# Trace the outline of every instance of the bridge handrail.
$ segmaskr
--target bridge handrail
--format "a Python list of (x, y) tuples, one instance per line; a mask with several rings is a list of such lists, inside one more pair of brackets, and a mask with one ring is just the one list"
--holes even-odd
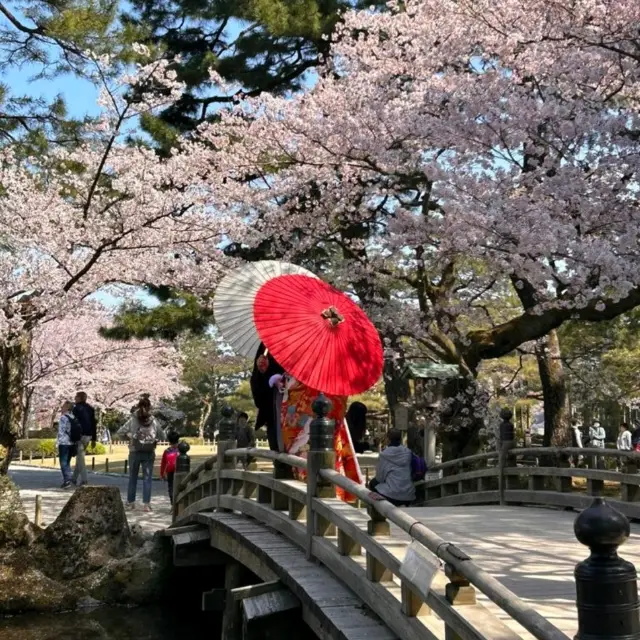
[[(422, 523), (359, 484), (330, 469), (322, 469), (319, 474), (323, 479), (353, 495), (376, 511), (390, 522), (397, 526), (439, 558), (450, 565), (498, 606), (537, 638), (544, 640), (567, 640), (567, 636), (561, 631), (475, 563), (455, 545), (444, 540)], [(277, 461), (291, 467), (307, 468), (307, 461), (301, 457), (254, 448), (236, 448), (224, 451), (224, 456), (230, 458), (244, 458), (249, 457)]]
[[(596, 456), (631, 459), (640, 463), (640, 452), (623, 450), (591, 447), (587, 448), (573, 447), (528, 447), (526, 448), (515, 448), (508, 450), (507, 454), (509, 457), (526, 455), (535, 457), (554, 456), (575, 456), (579, 455), (586, 456)], [(430, 466), (430, 471), (437, 471), (463, 465), (469, 465), (486, 460), (498, 459), (500, 455), (498, 451), (495, 450), (484, 453), (458, 458)]]
[(520, 598), (479, 566), (455, 545), (446, 541), (422, 523), (386, 500), (372, 497), (372, 492), (333, 470), (323, 469), (319, 473), (324, 479), (356, 496), (363, 502), (370, 506), (392, 523), (404, 531), (414, 540), (419, 542), (440, 559), (454, 567), (456, 571), (466, 578), (492, 601), (537, 638), (566, 640), (566, 635), (542, 616), (530, 606), (526, 605)]

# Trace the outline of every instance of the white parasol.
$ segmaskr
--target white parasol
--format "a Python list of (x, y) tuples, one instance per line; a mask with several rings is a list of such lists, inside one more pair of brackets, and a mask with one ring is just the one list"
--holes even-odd
[(299, 266), (288, 263), (275, 261), (262, 261), (247, 264), (232, 271), (226, 275), (217, 287), (213, 306), (216, 324), (225, 339), (239, 355), (254, 358), (261, 342), (254, 323), (253, 314), (254, 301), (258, 290), (267, 282), (280, 276), (298, 274), (316, 278), (314, 274)]

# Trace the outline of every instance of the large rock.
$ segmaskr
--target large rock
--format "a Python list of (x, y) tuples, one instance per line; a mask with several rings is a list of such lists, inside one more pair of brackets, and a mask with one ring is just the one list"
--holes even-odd
[(2, 485), (15, 510), (5, 508), (5, 502), (0, 503), (3, 508), (4, 537), (12, 542), (0, 547), (0, 614), (14, 614), (29, 611), (57, 611), (73, 609), (88, 601), (118, 604), (139, 604), (151, 602), (160, 594), (168, 559), (160, 539), (148, 539), (137, 526), (132, 531), (128, 524), (119, 491), (116, 487), (83, 487), (74, 493), (56, 520), (45, 530), (36, 535), (29, 529), (27, 517), (19, 510), (19, 495), (16, 502), (12, 487)]
[(16, 557), (8, 561), (4, 559), (0, 560), (0, 615), (10, 615), (28, 611), (41, 613), (65, 611), (75, 608), (81, 595), (73, 588), (49, 578), (33, 566), (29, 566), (28, 561), (21, 561)]
[(132, 554), (131, 534), (118, 488), (114, 487), (93, 486), (79, 488), (71, 497), (56, 520), (45, 530), (39, 552), (45, 573), (53, 578), (74, 579), (88, 574), (107, 565), (111, 560), (124, 558)]
[(94, 599), (111, 604), (146, 604), (156, 601), (162, 593), (167, 565), (167, 558), (159, 538), (147, 542), (134, 556), (111, 562), (100, 569), (77, 581), (77, 586), (88, 593)]

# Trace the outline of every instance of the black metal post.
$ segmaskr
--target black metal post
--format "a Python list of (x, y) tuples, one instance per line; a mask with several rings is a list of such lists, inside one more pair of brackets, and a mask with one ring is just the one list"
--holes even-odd
[(226, 405), (222, 408), (221, 413), (222, 417), (219, 424), (218, 442), (230, 441), (235, 440), (236, 432), (236, 425), (233, 419), (234, 410), (231, 406)]
[(176, 467), (174, 475), (174, 480), (172, 502), (172, 520), (175, 521), (183, 510), (183, 506), (179, 504), (177, 498), (180, 492), (180, 488), (183, 481), (190, 472), (190, 457), (188, 453), (190, 446), (186, 441), (180, 441), (178, 448), (179, 454), (176, 460)]
[(578, 617), (578, 632), (574, 640), (640, 640), (640, 604), (638, 599), (637, 576), (634, 565), (618, 556), (617, 548), (626, 541), (630, 534), (629, 520), (621, 513), (609, 506), (602, 498), (598, 498), (578, 516), (574, 524), (574, 531), (578, 540), (590, 549), (590, 557), (576, 565), (575, 571)]
[(178, 445), (179, 454), (176, 460), (176, 473), (189, 473), (190, 469), (190, 457), (187, 452), (190, 450), (190, 446), (186, 441), (181, 441)]
[(319, 470), (335, 468), (334, 434), (335, 428), (335, 423), (327, 418), (331, 405), (330, 401), (321, 393), (312, 404), (312, 408), (316, 416), (310, 426), (310, 449), (307, 455), (307, 557), (311, 558), (312, 538), (316, 535), (329, 535), (333, 528), (331, 524), (314, 511), (313, 504), (314, 498), (335, 498), (335, 487), (319, 476)]

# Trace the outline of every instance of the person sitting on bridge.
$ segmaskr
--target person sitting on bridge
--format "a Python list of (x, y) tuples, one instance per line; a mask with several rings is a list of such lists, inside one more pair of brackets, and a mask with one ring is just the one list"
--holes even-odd
[(412, 459), (413, 455), (410, 449), (402, 445), (402, 432), (396, 429), (391, 429), (388, 434), (388, 446), (379, 455), (375, 478), (370, 481), (369, 488), (379, 494), (395, 506), (409, 506), (415, 499), (415, 489), (412, 476)]

